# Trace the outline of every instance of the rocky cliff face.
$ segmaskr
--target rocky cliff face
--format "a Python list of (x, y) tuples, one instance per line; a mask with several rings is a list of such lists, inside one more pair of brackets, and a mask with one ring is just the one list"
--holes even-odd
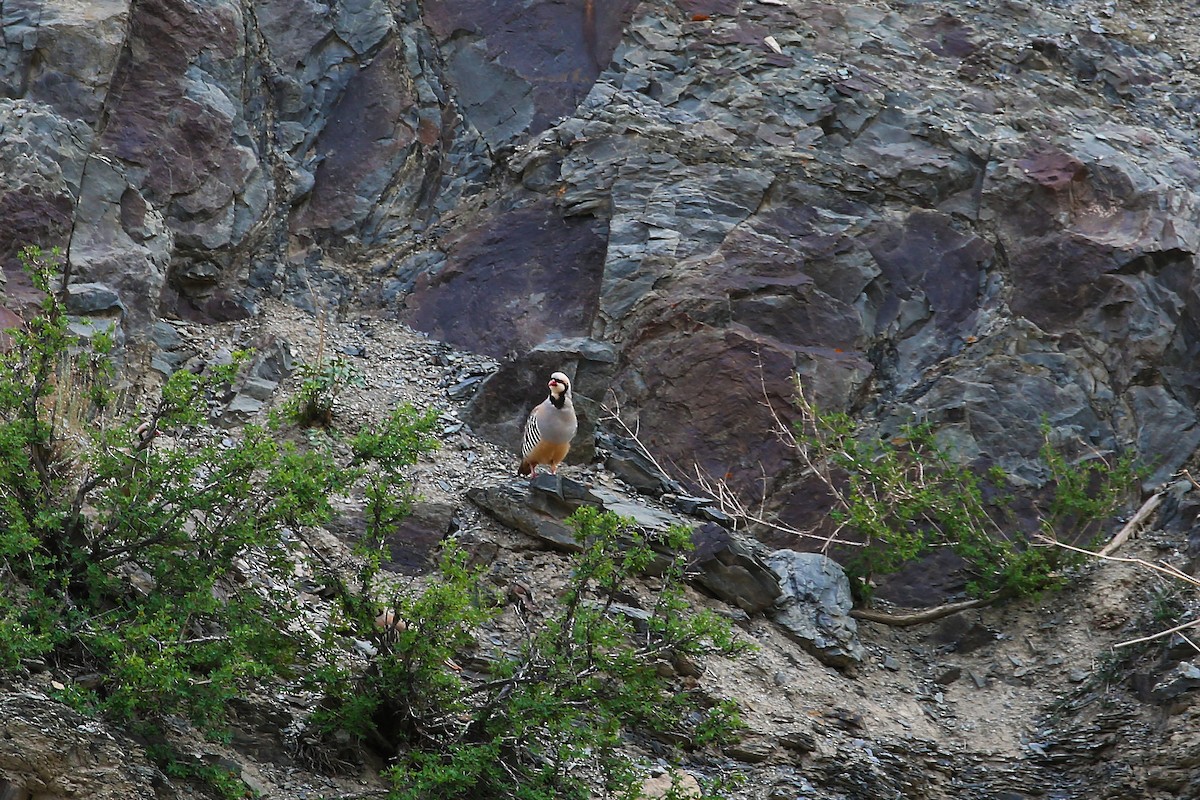
[[(528, 361), (537, 346), (582, 371), (594, 400), (616, 397), (664, 459), (724, 476), (757, 493), (763, 475), (786, 518), (810, 518), (790, 475), (791, 454), (771, 437), (763, 393), (786, 415), (795, 374), (822, 406), (866, 414), (886, 430), (904, 419), (929, 419), (960, 452), (1037, 485), (1041, 420), (1059, 437), (1103, 453), (1135, 448), (1165, 480), (1200, 443), (1192, 360), (1197, 344), (1197, 77), (1194, 18), (1166, 0), (1124, 7), (1098, 2), (982, 4), (700, 0), (505, 4), (482, 0), (290, 2), (234, 0), (15, 0), (4, 4), (0, 254), (13, 281), (13, 250), (27, 241), (66, 249), (72, 282), (109, 286), (95, 313), (122, 314), (129, 329), (161, 314), (211, 321), (252, 315), (261, 298), (279, 295), (308, 308), (370, 299), (438, 338), (494, 356)], [(475, 424), (511, 434), (498, 417), (527, 399), (498, 396), (482, 402)], [(599, 339), (601, 362), (555, 339)]]
[[(821, 513), (789, 450), (771, 436), (767, 399), (787, 422), (795, 375), (822, 407), (852, 411), (886, 434), (907, 420), (929, 420), (965, 459), (999, 466), (1032, 488), (1045, 479), (1037, 458), (1044, 423), (1079, 452), (1138, 452), (1161, 484), (1191, 460), (1199, 442), (1200, 292), (1200, 25), (1189, 5), (1171, 0), (1023, 2), (747, 0), (156, 0), (5, 0), (0, 7), (0, 267), (4, 268), (6, 325), (27, 298), (15, 254), (27, 242), (63, 248), (79, 316), (119, 322), (127, 341), (150, 341), (160, 316), (205, 323), (251, 318), (273, 297), (312, 311), (369, 305), (453, 345), (501, 360), (501, 372), (477, 392), (469, 422), (498, 441), (515, 438), (529, 381), (508, 379), (560, 364), (574, 375), (588, 423), (596, 423), (598, 402), (617, 402), (661, 461), (726, 477), (740, 490), (764, 494), (786, 521), (819, 525)], [(1188, 530), (1200, 507), (1183, 483), (1164, 507), (1164, 524)], [(895, 592), (928, 601), (931, 578)]]

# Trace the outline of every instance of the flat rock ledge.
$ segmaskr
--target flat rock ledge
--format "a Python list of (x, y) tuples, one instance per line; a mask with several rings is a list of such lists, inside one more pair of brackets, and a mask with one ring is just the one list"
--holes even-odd
[[(773, 605), (782, 592), (775, 574), (756, 551), (759, 547), (751, 541), (710, 522), (700, 526), (679, 515), (644, 505), (603, 489), (594, 489), (571, 479), (542, 474), (530, 483), (518, 482), (469, 489), (466, 497), (500, 523), (544, 542), (552, 548), (565, 552), (577, 552), (581, 549), (566, 518), (580, 506), (589, 505), (620, 514), (648, 533), (664, 532), (672, 526), (681, 525), (694, 529), (695, 549), (690, 567), (694, 574), (693, 582), (716, 597), (751, 614), (763, 612)], [(651, 570), (665, 566), (665, 561), (652, 566)]]

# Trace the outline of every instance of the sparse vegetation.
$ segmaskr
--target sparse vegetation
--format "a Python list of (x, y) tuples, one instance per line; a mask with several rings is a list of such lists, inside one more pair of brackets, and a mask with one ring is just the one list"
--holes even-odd
[[(380, 427), (344, 437), (333, 429), (297, 445), (282, 430), (287, 414), (232, 432), (210, 426), (210, 408), (235, 380), (248, 355), (238, 352), (229, 365), (173, 373), (154, 402), (139, 407), (117, 393), (108, 336), (76, 340), (52, 284), (57, 254), (29, 249), (22, 256), (36, 287), (44, 293), (41, 313), (16, 332), (0, 360), (0, 664), (8, 674), (36, 664), (60, 675), (88, 675), (55, 689), (57, 697), (87, 715), (100, 715), (142, 731), (160, 731), (167, 715), (184, 716), (209, 736), (225, 737), (229, 701), (257, 684), (296, 679), (301, 674), (326, 697), (309, 722), (314, 730), (344, 734), (395, 759), (387, 772), (395, 798), (585, 798), (598, 785), (615, 797), (632, 797), (640, 775), (624, 748), (632, 730), (696, 749), (729, 738), (738, 726), (736, 708), (681, 686), (668, 665), (714, 652), (734, 657), (744, 649), (721, 619), (688, 610), (681, 588), (690, 533), (680, 528), (656, 544), (614, 515), (584, 509), (572, 519), (583, 549), (562, 600), (543, 615), (526, 613), (527, 637), (513, 648), (477, 653), (481, 677), (466, 680), (455, 660), (477, 648), (476, 633), (500, 612), (462, 551), (449, 544), (442, 555), (440, 580), (421, 592), (404, 592), (382, 575), (382, 544), (408, 512), (413, 495), (402, 471), (432, 446), (436, 414), (401, 406)], [(365, 533), (358, 545), (361, 567), (351, 576), (308, 543), (308, 532), (333, 518), (332, 498), (353, 494), (362, 497)], [(315, 559), (336, 595), (337, 619), (316, 635), (296, 624), (295, 566), (303, 558)], [(244, 796), (247, 789), (235, 773), (156, 746), (152, 755), (169, 774), (203, 784), (222, 797)], [(654, 561), (662, 571), (655, 594), (638, 610), (616, 602)], [(369, 642), (373, 654), (361, 670), (346, 655), (354, 639)], [(321, 387), (346, 381), (335, 369)]]
[[(711, 614), (690, 612), (682, 596), (683, 571), (690, 533), (675, 529), (661, 545), (665, 558), (626, 520), (585, 507), (570, 518), (583, 549), (565, 591), (546, 616), (524, 615), (527, 637), (516, 649), (479, 653), (474, 660), (487, 664), (487, 674), (476, 680), (463, 679), (452, 659), (472, 642), (471, 631), (498, 613), (479, 592), (479, 573), (469, 568), (464, 554), (450, 547), (444, 558), (441, 583), (413, 597), (394, 596), (386, 604), (400, 626), (359, 630), (379, 650), (369, 670), (356, 674), (333, 663), (322, 678), (330, 693), (314, 720), (328, 732), (345, 730), (398, 756), (389, 772), (395, 798), (406, 800), (446, 798), (588, 798), (594, 786), (604, 786), (611, 797), (632, 797), (640, 774), (623, 749), (625, 733), (666, 734), (694, 748), (728, 739), (738, 728), (736, 708), (726, 703), (708, 704), (703, 696), (674, 685), (668, 666), (674, 659), (696, 659), (711, 651), (734, 657), (746, 648), (732, 637), (729, 625)], [(657, 593), (641, 610), (622, 606), (616, 598), (658, 558), (667, 561)], [(362, 609), (351, 603), (346, 616), (362, 619)]]
[[(946, 605), (914, 615), (869, 614), (873, 620), (903, 625), (916, 624), (1005, 597), (1033, 595), (1059, 584), (1067, 567), (1081, 562), (1085, 554), (1054, 544), (1089, 542), (1134, 493), (1145, 471), (1130, 453), (1114, 458), (1091, 452), (1084, 458), (1069, 460), (1046, 426), (1041, 454), (1049, 478), (1034, 512), (1036, 523), (1026, 531), (1012, 512), (1014, 500), (1007, 475), (998, 466), (984, 469), (960, 461), (950, 449), (941, 445), (932, 424), (908, 424), (888, 439), (873, 437), (849, 414), (819, 410), (798, 385), (795, 400), (801, 418), (793, 425), (786, 424), (763, 395), (774, 417), (773, 434), (795, 453), (806, 474), (822, 483), (831, 501), (830, 528), (804, 529), (782, 523), (765, 512), (766, 498), (757, 506), (745, 501), (723, 478), (715, 478), (696, 468), (693, 490), (712, 498), (721, 510), (738, 519), (819, 544), (823, 551), (835, 551), (860, 599), (871, 597), (873, 576), (891, 573), (939, 548), (951, 548), (966, 564), (971, 601)], [(652, 465), (667, 474), (620, 416), (619, 407), (602, 406), (609, 420), (624, 430)]]
[[(936, 547), (949, 547), (966, 562), (969, 575), (968, 589), (975, 597), (1032, 595), (1057, 584), (1063, 568), (1081, 560), (1080, 554), (1042, 542), (1031, 542), (1009, 513), (1012, 501), (1006, 475), (998, 467), (981, 471), (954, 458), (939, 442), (929, 424), (906, 425), (891, 439), (868, 438), (857, 422), (846, 414), (823, 412), (799, 393), (801, 420), (791, 441), (812, 473), (824, 483), (834, 503), (831, 515), (838, 539), (858, 542), (862, 546), (846, 549), (846, 567), (861, 592), (869, 593), (871, 576), (893, 572)], [(1096, 457), (1070, 462), (1052, 440), (1047, 427), (1041, 455), (1049, 474), (1045, 501), (1036, 506), (1037, 531), (1044, 540), (1087, 541), (1099, 531), (1098, 524), (1114, 515), (1136, 488), (1140, 473), (1131, 455), (1112, 459)]]
[(364, 385), (363, 377), (354, 364), (339, 357), (319, 360), (316, 364), (301, 364), (297, 371), (301, 380), (299, 388), (287, 405), (287, 413), (298, 424), (305, 427), (315, 426), (328, 427), (332, 422), (335, 403), (345, 389)]

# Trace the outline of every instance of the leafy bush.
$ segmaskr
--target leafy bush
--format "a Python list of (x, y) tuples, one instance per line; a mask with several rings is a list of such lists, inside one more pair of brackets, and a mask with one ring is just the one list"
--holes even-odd
[[(723, 702), (709, 707), (702, 695), (673, 686), (662, 667), (673, 659), (699, 657), (711, 651), (734, 657), (747, 647), (735, 640), (727, 623), (711, 614), (690, 610), (681, 592), (690, 531), (673, 529), (657, 549), (625, 519), (585, 507), (570, 518), (583, 549), (555, 610), (539, 621), (527, 617), (528, 637), (517, 650), (487, 654), (488, 678), (468, 681), (454, 668), (452, 658), (473, 644), (473, 630), (497, 614), (478, 593), (479, 573), (469, 568), (465, 555), (451, 547), (445, 555), (440, 583), (411, 598), (393, 597), (388, 606), (403, 624), (391, 629), (358, 630), (379, 650), (369, 670), (356, 676), (343, 669), (325, 673), (329, 693), (314, 721), (328, 731), (345, 730), (399, 757), (389, 771), (394, 798), (432, 800), (458, 798), (588, 798), (591, 784), (606, 786), (611, 796), (631, 796), (639, 773), (623, 750), (623, 736), (630, 730), (685, 739), (694, 747), (729, 739), (739, 726), (735, 705)], [(663, 556), (657, 550), (670, 551), (658, 591), (645, 610), (628, 609), (617, 602), (634, 578)]]
[[(857, 422), (846, 414), (822, 412), (800, 395), (801, 418), (794, 441), (811, 471), (825, 484), (835, 502), (831, 516), (840, 538), (857, 538), (863, 546), (849, 551), (845, 557), (847, 570), (862, 595), (870, 592), (870, 576), (893, 572), (936, 547), (948, 547), (965, 560), (970, 576), (967, 589), (976, 596), (1035, 594), (1058, 583), (1062, 568), (1080, 560), (1080, 554), (1052, 546), (1035, 546), (1010, 518), (1012, 500), (1005, 474), (998, 468), (980, 472), (956, 460), (936, 439), (930, 424), (908, 425), (889, 441), (864, 436)], [(1048, 538), (1076, 543), (1097, 531), (1097, 523), (1112, 516), (1128, 498), (1140, 475), (1131, 455), (1112, 461), (1097, 458), (1071, 463), (1052, 441), (1047, 427), (1041, 455), (1049, 471), (1048, 500), (1036, 509), (1038, 532)]]
[[(618, 517), (584, 509), (573, 520), (583, 551), (558, 609), (529, 623), (529, 635), (513, 649), (479, 656), (490, 665), (486, 678), (466, 679), (453, 659), (476, 647), (476, 632), (497, 614), (466, 555), (451, 545), (444, 552), (440, 580), (418, 594), (404, 593), (382, 575), (382, 545), (410, 508), (411, 490), (402, 470), (432, 446), (436, 415), (402, 406), (380, 426), (339, 440), (332, 431), (299, 446), (282, 434), (280, 417), (230, 433), (209, 426), (209, 403), (228, 391), (247, 355), (237, 354), (230, 365), (172, 374), (148, 407), (133, 407), (116, 392), (110, 337), (76, 340), (52, 284), (57, 254), (29, 249), (22, 254), (34, 284), (45, 294), (40, 313), (22, 330), (9, 331), (10, 347), (0, 355), (0, 669), (11, 671), (38, 659), (62, 674), (91, 676), (57, 691), (64, 703), (152, 732), (166, 715), (184, 715), (211, 735), (223, 735), (229, 701), (254, 684), (304, 674), (326, 697), (311, 719), (319, 730), (345, 732), (396, 757), (388, 773), (396, 798), (585, 798), (596, 784), (619, 796), (632, 796), (637, 771), (622, 749), (630, 729), (698, 747), (730, 737), (738, 726), (736, 708), (674, 684), (664, 664), (713, 652), (733, 656), (743, 650), (726, 624), (710, 614), (691, 614), (681, 592), (689, 532), (677, 529), (655, 544)], [(307, 543), (306, 530), (332, 519), (332, 496), (361, 495), (365, 519), (358, 572), (350, 576)], [(315, 638), (295, 624), (295, 564), (305, 556), (316, 560), (336, 593), (338, 618)], [(245, 793), (239, 778), (223, 768), (181, 760), (168, 748), (154, 755), (171, 774), (204, 782), (226, 797)], [(655, 594), (642, 610), (621, 607), (631, 580), (656, 560), (666, 562)], [(375, 653), (366, 669), (353, 669), (345, 654), (350, 637), (367, 640)]]
[[(69, 334), (66, 315), (51, 285), (57, 254), (27, 248), (22, 255), (35, 287), (45, 293), (40, 312), (21, 330), (9, 331), (10, 348), (0, 355), (0, 667), (11, 671), (32, 658), (47, 661), (66, 672), (100, 674), (99, 688), (72, 687), (62, 697), (84, 710), (96, 710), (118, 719), (154, 719), (170, 713), (183, 714), (208, 731), (220, 731), (228, 701), (257, 681), (290, 674), (311, 643), (288, 632), (297, 611), (292, 586), (303, 527), (324, 523), (332, 516), (330, 497), (367, 482), (375, 487), (377, 501), (403, 509), (407, 485), (396, 472), (429, 445), (433, 417), (401, 408), (380, 431), (354, 440), (352, 464), (341, 465), (329, 447), (298, 447), (267, 427), (249, 425), (235, 435), (208, 426), (209, 399), (224, 392), (246, 358), (239, 353), (230, 365), (173, 373), (149, 408), (129, 408), (117, 402), (108, 336), (81, 343)], [(375, 525), (395, 524), (398, 510), (378, 517)]]

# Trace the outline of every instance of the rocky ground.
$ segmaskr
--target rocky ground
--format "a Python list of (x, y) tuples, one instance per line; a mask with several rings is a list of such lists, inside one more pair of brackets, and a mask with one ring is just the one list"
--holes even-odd
[[(701, 680), (716, 695), (735, 697), (744, 707), (749, 732), (743, 744), (701, 768), (742, 771), (750, 778), (743, 797), (960, 797), (1085, 796), (1101, 789), (1103, 797), (1184, 795), (1200, 790), (1186, 771), (1191, 757), (1171, 763), (1187, 751), (1181, 733), (1194, 712), (1186, 696), (1154, 697), (1154, 683), (1170, 684), (1173, 662), (1195, 654), (1184, 644), (1167, 657), (1160, 648), (1122, 665), (1113, 644), (1168, 627), (1176, 618), (1154, 616), (1156, 597), (1170, 597), (1183, 588), (1127, 563), (1096, 563), (1078, 571), (1065, 591), (1004, 607), (965, 612), (942, 621), (906, 629), (860, 622), (864, 659), (847, 672), (824, 665), (789, 638), (783, 628), (761, 613), (749, 615), (700, 591), (693, 601), (734, 618), (758, 651), (735, 664), (713, 659)], [(454, 509), (458, 538), (492, 558), (491, 574), (501, 580), (521, 579), (540, 590), (539, 602), (550, 602), (569, 567), (569, 557), (545, 548), (544, 543), (498, 524), (464, 498), (470, 489), (523, 482), (513, 476), (515, 455), (476, 437), (459, 423), (469, 398), (450, 396), (464, 378), (493, 367), (486, 359), (456, 351), (384, 319), (368, 316), (329, 325), (326, 346), (356, 355), (368, 386), (346, 395), (338, 410), (347, 423), (376, 419), (398, 402), (432, 405), (444, 411), (443, 448), (415, 470), (425, 499)], [(1127, 544), (1120, 555), (1182, 564), (1187, 537), (1153, 531)], [(313, 358), (310, 319), (293, 310), (278, 306), (266, 317), (264, 329), (300, 346), (300, 358)], [(565, 473), (585, 484), (619, 493), (629, 502), (669, 514), (671, 508), (641, 495), (604, 469), (589, 465), (568, 467)], [(1166, 747), (1157, 761), (1142, 750)], [(530, 388), (531, 402), (541, 394), (540, 379)]]
[[(1169, 625), (1175, 618), (1152, 610), (1177, 588), (1128, 563), (1098, 563), (1077, 571), (1066, 590), (1032, 601), (964, 613), (910, 629), (860, 622), (861, 660), (841, 670), (827, 665), (798, 645), (768, 613), (749, 613), (694, 588), (691, 601), (728, 616), (757, 651), (735, 663), (710, 658), (698, 681), (711, 695), (738, 699), (749, 730), (739, 744), (684, 765), (700, 777), (738, 772), (747, 778), (739, 798), (854, 798), (1195, 797), (1195, 694), (1187, 647), (1155, 647), (1123, 660), (1112, 645)], [(253, 321), (210, 327), (178, 325), (179, 354), (216, 359), (223, 348), (270, 343), (297, 363), (338, 352), (360, 368), (365, 385), (348, 390), (338, 403), (335, 424), (346, 429), (377, 421), (399, 402), (438, 408), (442, 415), (441, 447), (413, 469), (422, 498), (411, 539), (394, 543), (395, 567), (399, 580), (436, 580), (436, 576), (400, 577), (425, 572), (429, 554), (443, 535), (456, 536), (488, 567), (487, 579), (504, 588), (520, 581), (534, 604), (553, 604), (571, 559), (541, 540), (499, 524), (466, 498), (470, 490), (525, 486), (514, 474), (515, 455), (478, 438), (461, 421), (468, 398), (460, 387), (466, 377), (495, 370), (495, 363), (441, 344), (391, 321), (367, 314), (322, 322), (289, 306), (278, 304)], [(191, 789), (167, 785), (129, 737), (98, 722), (83, 720), (39, 694), (66, 677), (44, 672), (1, 695), (0, 768), (10, 781), (3, 797), (187, 797)], [(337, 776), (314, 771), (296, 747), (308, 698), (283, 694), (239, 703), (237, 733), (228, 747), (204, 741), (179, 722), (179, 738), (198, 760), (236, 767), (249, 786), (266, 798), (371, 797), (382, 792), (377, 763), (365, 762)], [(566, 467), (567, 477), (614, 495), (643, 514), (671, 514), (673, 509), (637, 493), (599, 466)], [(1122, 555), (1176, 560), (1184, 542), (1152, 531), (1124, 547)], [(287, 396), (298, 378), (283, 378), (258, 414)], [(325, 546), (345, 556), (345, 541), (330, 535)], [(308, 597), (319, 620), (319, 599)], [(486, 636), (504, 636), (503, 624)]]

